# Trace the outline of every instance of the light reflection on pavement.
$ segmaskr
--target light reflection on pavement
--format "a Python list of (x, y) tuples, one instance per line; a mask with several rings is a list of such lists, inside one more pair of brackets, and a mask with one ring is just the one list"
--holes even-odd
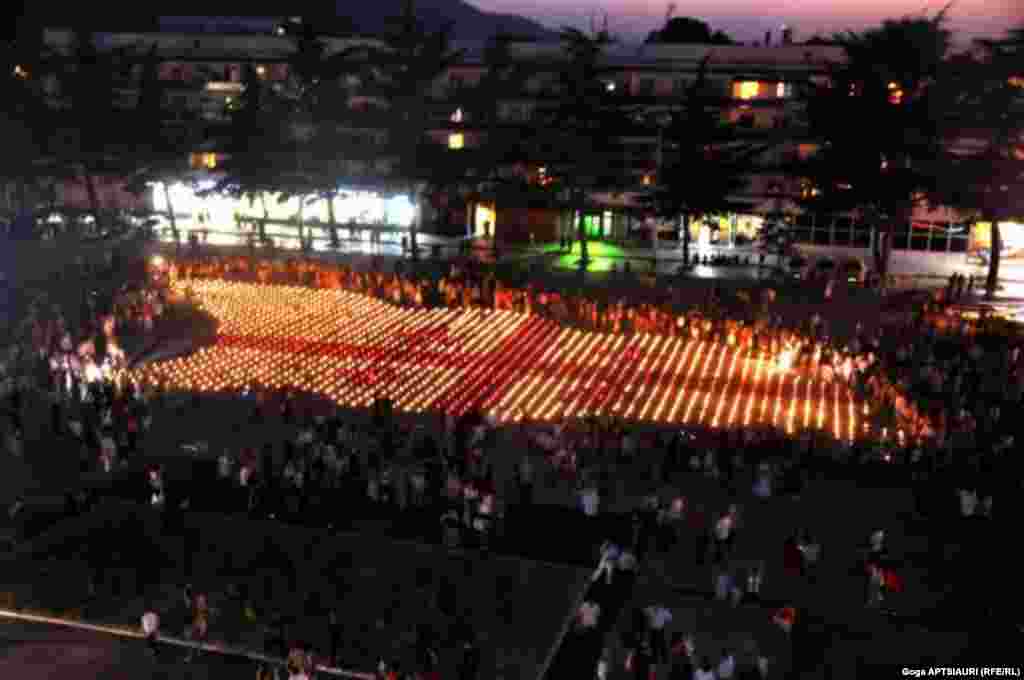
[(142, 642), (121, 640), (95, 634), (40, 625), (4, 622), (0, 626), (0, 678), (23, 680), (53, 680), (57, 678), (72, 678), (76, 680), (138, 680), (145, 678), (204, 680), (250, 680), (255, 673), (254, 664), (249, 661), (211, 655), (205, 655), (192, 664), (182, 664), (183, 651), (169, 649), (159, 661), (152, 659)]

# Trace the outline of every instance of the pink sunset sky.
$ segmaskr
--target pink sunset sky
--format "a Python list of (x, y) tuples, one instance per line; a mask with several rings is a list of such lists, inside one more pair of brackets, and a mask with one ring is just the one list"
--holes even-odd
[[(754, 2), (750, 0), (681, 0), (676, 3), (676, 15), (697, 17), (741, 41), (761, 40), (767, 30), (778, 31), (783, 24), (793, 27), (797, 39), (849, 29), (860, 29), (880, 23), (884, 19), (907, 15), (934, 14), (946, 4), (945, 0), (778, 0), (774, 2)], [(485, 11), (520, 14), (537, 20), (547, 26), (556, 28), (566, 24), (585, 27), (590, 23), (589, 16), (607, 14), (611, 32), (625, 39), (640, 38), (662, 23), (669, 3), (648, 0), (522, 0), (468, 0)], [(958, 0), (951, 6), (949, 24), (960, 41), (982, 36), (999, 35), (1010, 25), (1024, 25), (1024, 0)]]

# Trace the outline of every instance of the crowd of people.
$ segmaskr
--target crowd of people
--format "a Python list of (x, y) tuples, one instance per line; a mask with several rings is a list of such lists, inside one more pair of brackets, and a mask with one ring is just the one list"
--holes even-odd
[(116, 462), (116, 448), (135, 451), (139, 433), (148, 423), (141, 385), (129, 383), (124, 376), (129, 361), (118, 337), (123, 333), (141, 340), (141, 346), (153, 338), (155, 327), (167, 307), (168, 291), (141, 278), (109, 291), (93, 287), (91, 283), (112, 273), (106, 269), (92, 270), (82, 266), (82, 279), (76, 283), (81, 291), (80, 309), (70, 310), (43, 292), (38, 292), (28, 301), (26, 314), (16, 331), (5, 362), (0, 363), (3, 392), (10, 401), (7, 448), (15, 456), (23, 455), (24, 437), (21, 406), (25, 392), (34, 390), (44, 395), (50, 404), (52, 430), (56, 433), (69, 432), (82, 441), (83, 456), (110, 470)]
[[(101, 301), (87, 296), (82, 328), (70, 329), (63, 313), (41, 300), (30, 309), (26, 340), (10, 358), (34, 357), (34, 379), (9, 384), (10, 452), (21, 456), (22, 392), (33, 382), (52, 396), (53, 430), (78, 440), (83, 462), (113, 472), (122, 458), (139, 452), (155, 408), (166, 399), (160, 387), (119, 381), (119, 328), (151, 334), (167, 303), (167, 283), (199, 277), (254, 277), (261, 281), (348, 288), (407, 305), (491, 306), (544, 315), (595, 330), (615, 332), (660, 332), (737, 345), (853, 387), (864, 400), (883, 405), (873, 438), (836, 442), (809, 431), (794, 439), (774, 430), (650, 433), (602, 417), (522, 429), (525, 446), (545, 456), (547, 472), (576, 496), (581, 513), (597, 518), (612, 493), (610, 462), (623, 461), (649, 465), (651, 477), (675, 491), (646, 499), (635, 515), (633, 540), (608, 542), (602, 549), (595, 584), (578, 615), (580, 629), (604, 626), (624, 594), (599, 592), (617, 573), (632, 573), (650, 555), (691, 539), (695, 560), (711, 563), (714, 597), (734, 604), (758, 599), (765, 576), (764, 561), (742, 565), (731, 558), (742, 525), (739, 505), (716, 509), (691, 506), (684, 487), (694, 474), (755, 497), (800, 493), (816, 470), (869, 462), (884, 470), (906, 469), (917, 497), (947, 510), (955, 506), (964, 518), (992, 518), (996, 491), (1008, 501), (1020, 476), (1008, 477), (1024, 379), (1020, 342), (994, 343), (958, 327), (936, 328), (924, 308), (897, 325), (843, 339), (830, 337), (828, 324), (816, 315), (799, 328), (787, 328), (769, 313), (742, 320), (729, 319), (712, 298), (700, 309), (682, 310), (670, 300), (606, 303), (535, 288), (506, 287), (491, 275), (456, 267), (439, 280), (299, 262), (275, 263), (226, 258), (170, 262), (160, 276)], [(295, 439), (265, 446), (214, 453), (226, 509), (270, 517), (332, 516), (335, 511), (323, 498), (363, 498), (398, 512), (430, 516), (446, 545), (490, 547), (509, 500), (494, 473), (497, 437), (486, 416), (445, 421), (433, 432), (351, 423), (339, 414), (315, 418), (295, 394), (252, 391), (252, 421), (279, 420), (298, 429)], [(671, 630), (671, 611), (657, 607), (634, 615), (625, 643), (629, 668), (639, 679), (659, 664), (670, 666), (674, 678), (740, 677), (740, 671), (765, 675), (770, 664), (764, 656), (741, 660), (728, 651), (715, 660), (696, 649), (690, 631)], [(863, 567), (866, 606), (879, 607), (905, 586), (880, 528), (867, 539)], [(786, 568), (802, 579), (815, 579), (824, 548), (807, 530), (796, 527), (783, 549)], [(530, 504), (539, 472), (528, 454), (516, 466), (517, 503)], [(145, 497), (155, 507), (172, 512), (162, 468), (148, 468)], [(790, 631), (799, 619), (796, 608), (786, 606), (772, 613), (781, 629)], [(425, 654), (413, 677), (435, 677), (437, 651)], [(465, 679), (480, 662), (459, 643)], [(208, 617), (201, 606), (192, 627), (206, 635)], [(381, 662), (381, 677), (398, 677), (395, 663)], [(310, 671), (309, 663), (293, 661), (293, 677)], [(956, 488), (949, 488), (941, 470), (955, 471)]]

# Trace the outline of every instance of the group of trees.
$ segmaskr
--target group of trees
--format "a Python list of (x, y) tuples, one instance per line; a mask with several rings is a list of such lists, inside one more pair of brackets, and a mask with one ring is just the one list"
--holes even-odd
[[(391, 167), (386, 178), (395, 189), (406, 189), (417, 204), (453, 160), (447, 152), (426, 144), (426, 132), (431, 122), (431, 90), (437, 77), (462, 57), (451, 46), (449, 29), (428, 33), (417, 20), (411, 0), (382, 37), (333, 53), (312, 24), (290, 25), (291, 50), (285, 82), (270, 83), (250, 64), (245, 70), (241, 95), (228, 106), (228, 123), (219, 128), (203, 121), (199, 113), (181, 108), (168, 95), (170, 85), (160, 79), (155, 46), (141, 45), (116, 49), (106, 48), (91, 30), (74, 29), (72, 44), (65, 50), (50, 48), (33, 36), (2, 45), (0, 123), (6, 137), (19, 141), (18, 154), (6, 154), (0, 175), (26, 183), (35, 175), (79, 182), (87, 194), (92, 218), (101, 229), (105, 219), (97, 189), (98, 177), (128, 178), (128, 187), (141, 191), (151, 182), (186, 177), (188, 154), (213, 146), (226, 152), (225, 176), (213, 190), (259, 201), (272, 192), (281, 200), (298, 199), (297, 221), (301, 233), (303, 208), (310, 201), (331, 198), (348, 179), (353, 161), (377, 167), (384, 158)], [(370, 100), (388, 103), (372, 112), (350, 108), (350, 97), (357, 92)], [(385, 139), (383, 144), (365, 144), (369, 130), (374, 140)], [(173, 205), (169, 217), (174, 228)]]
[(66, 50), (55, 50), (42, 44), (41, 37), (31, 34), (3, 45), (3, 77), (0, 81), (0, 114), (5, 138), (11, 141), (0, 175), (6, 181), (18, 184), (20, 198), (19, 212), (27, 216), (35, 211), (31, 196), (58, 180), (74, 181), (84, 188), (95, 227), (101, 233), (108, 225), (108, 215), (101, 207), (98, 186), (101, 177), (116, 177), (131, 180), (178, 168), (195, 140), (194, 127), (179, 117), (178, 125), (169, 125), (164, 83), (159, 79), (159, 64), (154, 46), (140, 45), (115, 49), (102, 48), (93, 31), (82, 28), (73, 30), (71, 43)]
[[(475, 86), (448, 93), (443, 105), (434, 96), (438, 78), (464, 57), (450, 42), (450, 27), (428, 32), (418, 20), (411, 0), (380, 39), (333, 52), (313, 25), (292, 25), (287, 81), (271, 84), (249, 66), (243, 76), (243, 89), (217, 142), (228, 152), (224, 178), (214, 190), (261, 202), (268, 193), (298, 199), (296, 220), (302, 236), (304, 207), (311, 201), (333, 198), (340, 185), (352, 184), (352, 163), (373, 167), (370, 174), (411, 196), (417, 208), (410, 239), (414, 254), (423, 201), (438, 193), (478, 194), (527, 183), (521, 173), (506, 173), (509, 167), (543, 163), (546, 173), (543, 192), (575, 218), (583, 213), (594, 190), (629, 191), (627, 174), (609, 165), (610, 145), (627, 130), (657, 131), (660, 140), (658, 169), (646, 199), (652, 213), (680, 221), (684, 252), (689, 250), (690, 222), (729, 209), (728, 199), (743, 189), (752, 161), (769, 149), (792, 142), (792, 130), (752, 137), (723, 122), (720, 95), (707, 86), (708, 60), (681, 94), (654, 107), (627, 104), (607, 91), (602, 59), (612, 39), (606, 32), (562, 31), (565, 60), (550, 98), (538, 104), (528, 127), (512, 128), (501, 121), (500, 101), (534, 74), (511, 56), (507, 41), (495, 40), (485, 53), (486, 76)], [(906, 225), (918, 203), (944, 204), (994, 225), (989, 293), (995, 290), (999, 263), (999, 221), (1021, 215), (1023, 29), (955, 55), (943, 12), (935, 16), (887, 21), (877, 28), (832, 38), (847, 54), (823, 82), (793, 83), (809, 140), (819, 144), (819, 153), (789, 171), (805, 178), (814, 190), (799, 198), (807, 209), (820, 212), (857, 211), (876, 226), (875, 269), (885, 277), (894, 225)], [(0, 123), (9, 142), (0, 174), (27, 184), (42, 176), (72, 178), (84, 186), (97, 225), (104, 219), (95, 190), (97, 176), (131, 177), (135, 187), (183, 173), (186, 156), (211, 140), (210, 131), (183, 111), (171, 112), (153, 46), (101, 49), (91, 31), (81, 29), (65, 54), (49, 53), (41, 44), (23, 40), (2, 46)], [(441, 106), (456, 107), (473, 127), (482, 143), (457, 151), (427, 140)], [(671, 18), (652, 41), (728, 42), (694, 19)], [(381, 105), (368, 111), (349, 106), (354, 94)], [(576, 220), (584, 265), (588, 258), (582, 218)], [(331, 235), (337, 240), (333, 211), (329, 211)], [(369, 132), (378, 143), (363, 142)]]
[(685, 43), (694, 44), (731, 45), (735, 42), (725, 33), (721, 30), (713, 31), (707, 23), (698, 19), (690, 17), (675, 17), (669, 16), (662, 28), (649, 33), (646, 42), (650, 44), (681, 44)]
[[(1024, 217), (1024, 29), (1010, 30), (1003, 39), (978, 42), (966, 53), (955, 53), (944, 11), (932, 17), (909, 17), (884, 22), (877, 28), (834, 36), (832, 43), (843, 48), (846, 59), (830, 66), (829, 78), (794, 83), (796, 114), (807, 140), (816, 144), (818, 152), (785, 168), (801, 179), (802, 189), (787, 194), (807, 211), (828, 214), (856, 211), (874, 227), (874, 269), (885, 285), (895, 229), (909, 226), (916, 206), (948, 206), (959, 212), (965, 221), (980, 221), (992, 224), (992, 248), (986, 292), (991, 297), (997, 289), (1001, 244), (998, 222)], [(643, 200), (656, 216), (680, 221), (683, 251), (688, 261), (692, 220), (731, 211), (730, 198), (742, 193), (754, 162), (768, 151), (793, 144), (793, 128), (750, 136), (722, 120), (720, 96), (707, 86), (708, 60), (701, 64), (694, 81), (675, 98), (651, 109), (633, 109), (610, 102), (602, 84), (601, 53), (612, 40), (605, 32), (591, 35), (569, 30), (562, 34), (568, 60), (557, 105), (541, 118), (534, 136), (548, 141), (547, 154), (533, 150), (533, 158), (544, 161), (566, 196), (571, 213), (581, 212), (589, 191), (625, 181), (599, 168), (603, 143), (632, 122), (658, 132), (660, 157), (654, 184)], [(768, 235), (776, 247), (789, 241), (779, 222)], [(585, 265), (586, 238), (581, 221), (577, 225)]]
[(811, 86), (807, 92), (807, 121), (811, 135), (822, 147), (801, 170), (814, 188), (805, 204), (810, 209), (824, 212), (859, 211), (875, 228), (874, 267), (883, 280), (887, 273), (894, 229), (909, 226), (915, 206), (949, 206), (967, 219), (991, 222), (993, 240), (987, 294), (992, 297), (997, 285), (999, 261), (999, 221), (1024, 215), (1021, 184), (1024, 179), (1024, 93), (1020, 79), (1024, 71), (1024, 31), (1011, 31), (1003, 40), (978, 43), (970, 53), (954, 54), (944, 11), (931, 18), (908, 18), (884, 22), (880, 28), (837, 36), (835, 41), (845, 49), (846, 62), (834, 66), (827, 83)]

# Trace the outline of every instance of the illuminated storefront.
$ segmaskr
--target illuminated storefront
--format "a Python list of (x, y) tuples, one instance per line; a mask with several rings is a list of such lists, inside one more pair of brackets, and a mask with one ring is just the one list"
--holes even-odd
[[(1000, 235), (1002, 243), (1002, 258), (1024, 259), (1024, 223), (1018, 222), (1000, 222)], [(974, 255), (987, 258), (992, 249), (992, 234), (991, 223), (985, 222), (980, 222), (973, 224), (970, 233), (970, 239), (969, 252)]]
[[(204, 230), (236, 233), (236, 216), (250, 222), (264, 219), (264, 208), (268, 222), (290, 229), (298, 217), (299, 200), (296, 196), (282, 201), (280, 194), (270, 193), (251, 201), (247, 198), (238, 199), (220, 194), (201, 196), (196, 194), (213, 187), (212, 181), (193, 185), (177, 183), (165, 187), (159, 183), (153, 185), (152, 199), (155, 212), (167, 215), (168, 209), (167, 193), (173, 206), (177, 225), (185, 237), (193, 230)], [(358, 191), (342, 191), (332, 200), (336, 223), (341, 226), (349, 224), (409, 227), (415, 215), (415, 207), (407, 195), (387, 196), (376, 192)], [(307, 224), (329, 224), (329, 213), (327, 200), (317, 200), (304, 206), (303, 217)]]
[(475, 205), (474, 218), (474, 234), (478, 237), (489, 237), (495, 233), (494, 230), (496, 223), (496, 211), (493, 203), (479, 203)]

